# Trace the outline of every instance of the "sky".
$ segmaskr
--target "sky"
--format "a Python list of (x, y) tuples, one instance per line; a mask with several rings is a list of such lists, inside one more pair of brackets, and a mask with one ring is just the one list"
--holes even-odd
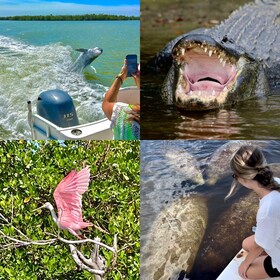
[(108, 14), (121, 15), (136, 16), (140, 16), (140, 0), (72, 0), (0, 0), (0, 16), (30, 15), (47, 15), (51, 14), (56, 15), (63, 15), (92, 14), (101, 14), (99, 13)]

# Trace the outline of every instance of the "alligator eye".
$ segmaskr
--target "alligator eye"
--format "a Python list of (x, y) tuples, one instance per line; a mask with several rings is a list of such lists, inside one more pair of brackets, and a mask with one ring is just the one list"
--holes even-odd
[(225, 43), (229, 40), (228, 39), (227, 35), (225, 35), (222, 40), (221, 42)]
[(228, 38), (226, 34), (221, 41), (221, 43), (226, 43), (227, 42), (234, 43), (234, 41), (233, 40)]

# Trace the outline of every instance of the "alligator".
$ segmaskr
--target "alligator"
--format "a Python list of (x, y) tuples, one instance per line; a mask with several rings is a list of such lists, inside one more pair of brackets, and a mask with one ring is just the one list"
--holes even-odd
[(162, 90), (163, 99), (169, 104), (174, 104), (178, 107), (187, 110), (207, 110), (224, 107), (230, 107), (238, 102), (259, 96), (265, 96), (272, 91), (280, 87), (280, 0), (254, 0), (256, 1), (245, 5), (232, 13), (227, 20), (216, 26), (209, 29), (198, 29), (180, 36), (168, 43), (164, 49), (155, 57), (150, 65), (156, 70), (169, 69)]

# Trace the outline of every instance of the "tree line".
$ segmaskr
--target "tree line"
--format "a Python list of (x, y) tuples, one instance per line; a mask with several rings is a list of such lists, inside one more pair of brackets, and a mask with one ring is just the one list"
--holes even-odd
[(0, 20), (11, 20), (32, 21), (82, 21), (101, 20), (139, 20), (140, 18), (141, 17), (131, 16), (116, 15), (96, 14), (75, 15), (54, 15), (49, 15), (29, 16), (16, 16), (0, 17)]

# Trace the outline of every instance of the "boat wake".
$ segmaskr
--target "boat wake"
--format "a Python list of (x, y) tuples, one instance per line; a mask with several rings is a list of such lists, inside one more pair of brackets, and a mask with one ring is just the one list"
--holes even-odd
[(69, 46), (64, 46), (58, 43), (41, 46), (28, 45), (18, 40), (8, 37), (0, 36), (0, 139), (8, 139), (31, 138), (30, 129), (27, 122), (27, 110), (26, 103), (27, 99), (35, 102), (40, 92), (51, 89), (60, 89), (68, 92), (74, 100), (80, 123), (86, 123), (101, 119), (104, 116), (102, 111), (101, 104), (104, 94), (107, 88), (97, 82), (91, 83), (85, 80), (82, 74), (71, 72), (68, 69), (72, 62), (71, 54), (74, 50)]

